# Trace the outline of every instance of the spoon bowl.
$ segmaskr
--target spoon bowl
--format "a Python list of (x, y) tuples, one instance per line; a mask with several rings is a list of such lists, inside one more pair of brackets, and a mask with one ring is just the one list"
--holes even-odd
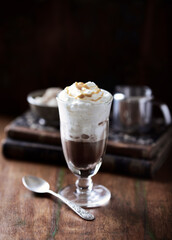
[(50, 187), (49, 183), (44, 180), (45, 179), (34, 177), (36, 176), (24, 176), (22, 179), (22, 181), (25, 187), (29, 190), (36, 193), (45, 193), (49, 191)]

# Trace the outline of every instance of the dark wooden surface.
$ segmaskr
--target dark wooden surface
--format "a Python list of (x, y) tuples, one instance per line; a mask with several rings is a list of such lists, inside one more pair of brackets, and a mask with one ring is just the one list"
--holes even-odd
[[(152, 240), (159, 239), (168, 240), (172, 239), (172, 173), (171, 154), (168, 159), (153, 180), (146, 180), (119, 175), (99, 172), (93, 179), (97, 183), (103, 184), (110, 189), (112, 196), (111, 200), (108, 205), (90, 210), (97, 218), (92, 222), (84, 221), (75, 214), (66, 206), (62, 204), (57, 200), (47, 195), (34, 195), (23, 187), (21, 180), (22, 176), (27, 175), (33, 175), (41, 177), (47, 180), (50, 184), (52, 190), (57, 191), (62, 187), (75, 181), (75, 178), (66, 167), (58, 167), (37, 163), (23, 162), (15, 160), (9, 161), (4, 158), (0, 151), (0, 240), (37, 240), (68, 239), (72, 240), (76, 239), (89, 240), (93, 240), (97, 239), (102, 240), (133, 240)], [(10, 118), (0, 117), (0, 141), (5, 137), (4, 128), (11, 120)]]

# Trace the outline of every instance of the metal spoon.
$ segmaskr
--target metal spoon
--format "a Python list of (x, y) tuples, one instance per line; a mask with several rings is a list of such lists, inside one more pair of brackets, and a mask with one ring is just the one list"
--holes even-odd
[(86, 220), (93, 220), (95, 219), (94, 215), (93, 215), (87, 211), (76, 204), (70, 201), (64, 197), (59, 194), (54, 192), (51, 189), (50, 191), (50, 187), (49, 183), (44, 180), (40, 178), (38, 178), (34, 176), (24, 176), (22, 179), (22, 181), (25, 187), (31, 191), (32, 191), (36, 193), (49, 193), (57, 197), (58, 198), (67, 205), (82, 218)]

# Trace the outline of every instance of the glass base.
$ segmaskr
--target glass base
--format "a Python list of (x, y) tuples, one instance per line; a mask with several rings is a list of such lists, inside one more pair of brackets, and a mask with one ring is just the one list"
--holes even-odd
[(101, 185), (93, 185), (93, 186), (92, 190), (86, 193), (78, 193), (76, 190), (76, 185), (71, 185), (64, 188), (60, 191), (60, 194), (65, 197), (69, 200), (77, 204), (82, 207), (90, 208), (103, 206), (103, 205), (107, 204), (111, 197), (111, 194), (109, 190), (105, 187)]

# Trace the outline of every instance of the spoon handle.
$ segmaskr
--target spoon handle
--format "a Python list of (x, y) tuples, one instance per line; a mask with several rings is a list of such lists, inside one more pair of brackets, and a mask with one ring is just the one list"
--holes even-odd
[(82, 208), (78, 205), (72, 202), (65, 198), (61, 195), (52, 191), (53, 190), (48, 190), (48, 194), (49, 193), (53, 195), (58, 198), (63, 202), (69, 207), (82, 218), (86, 220), (93, 220), (95, 219), (94, 215), (93, 215), (84, 209)]

